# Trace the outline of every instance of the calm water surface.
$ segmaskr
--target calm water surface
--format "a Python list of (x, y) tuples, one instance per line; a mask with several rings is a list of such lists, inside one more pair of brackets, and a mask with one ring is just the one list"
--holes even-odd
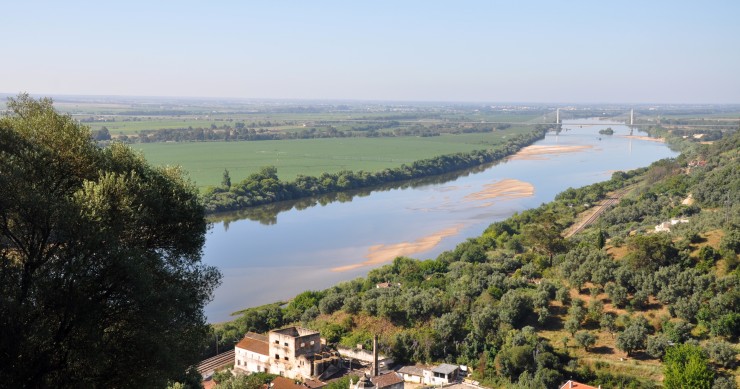
[[(480, 235), (491, 223), (552, 200), (556, 194), (570, 187), (579, 187), (608, 179), (615, 170), (627, 170), (645, 166), (657, 160), (678, 155), (662, 143), (624, 137), (630, 133), (628, 126), (604, 121), (604, 125), (589, 126), (578, 123), (594, 123), (596, 119), (566, 121), (560, 134), (549, 134), (535, 146), (589, 146), (575, 152), (543, 155), (533, 159), (513, 159), (490, 167), (482, 171), (451, 179), (444, 183), (420, 184), (410, 188), (377, 190), (368, 195), (343, 202), (332, 202), (299, 210), (289, 205), (268, 223), (248, 219), (215, 223), (207, 235), (203, 262), (219, 267), (223, 274), (223, 283), (216, 291), (214, 300), (205, 309), (210, 322), (228, 321), (230, 313), (245, 308), (290, 298), (302, 291), (324, 289), (339, 282), (362, 276), (378, 264), (362, 264), (370, 259), (383, 259), (383, 253), (393, 253), (402, 248), (408, 256), (421, 259), (434, 258), (443, 251), (451, 249), (466, 239)], [(507, 179), (514, 179), (531, 184), (534, 188), (534, 195), (517, 198), (474, 199), (469, 196), (482, 191), (489, 185)], [(613, 136), (598, 135), (598, 130), (610, 127), (616, 132)], [(646, 135), (635, 130), (634, 135)]]

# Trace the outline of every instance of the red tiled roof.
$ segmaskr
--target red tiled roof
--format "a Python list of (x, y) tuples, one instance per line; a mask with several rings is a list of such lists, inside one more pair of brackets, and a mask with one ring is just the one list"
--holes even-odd
[(243, 338), (236, 346), (238, 348), (244, 349), (258, 354), (265, 355), (265, 356), (269, 354), (269, 347), (267, 342), (255, 339), (248, 337)]
[(272, 389), (306, 389), (301, 385), (297, 384), (292, 380), (281, 376), (277, 376), (272, 382)]
[(309, 380), (304, 380), (303, 385), (311, 389), (319, 389), (327, 385), (328, 384), (317, 380), (307, 379)]
[(575, 381), (569, 380), (560, 387), (560, 389), (598, 389), (598, 388), (585, 384)]
[(404, 382), (400, 376), (394, 372), (389, 372), (389, 373), (370, 378), (372, 382), (377, 385), (378, 388), (383, 388), (388, 387), (392, 385)]

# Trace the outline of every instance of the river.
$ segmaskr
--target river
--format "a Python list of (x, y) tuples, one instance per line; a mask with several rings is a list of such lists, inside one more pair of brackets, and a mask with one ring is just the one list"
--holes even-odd
[[(468, 238), (480, 235), (491, 223), (554, 199), (555, 195), (569, 187), (579, 187), (608, 179), (614, 171), (644, 167), (657, 160), (678, 156), (663, 143), (638, 137), (629, 137), (630, 129), (624, 124), (594, 119), (564, 121), (560, 134), (550, 133), (542, 140), (508, 160), (466, 172), (353, 193), (259, 207), (227, 216), (214, 223), (207, 234), (203, 262), (216, 266), (223, 272), (223, 282), (205, 311), (210, 323), (228, 320), (233, 311), (290, 298), (303, 291), (324, 289), (339, 282), (365, 275), (370, 269), (389, 262), (399, 254), (422, 259), (433, 258)], [(613, 136), (601, 135), (597, 132), (608, 127), (614, 130)], [(597, 121), (604, 124), (585, 125)], [(635, 130), (635, 135), (646, 135)]]

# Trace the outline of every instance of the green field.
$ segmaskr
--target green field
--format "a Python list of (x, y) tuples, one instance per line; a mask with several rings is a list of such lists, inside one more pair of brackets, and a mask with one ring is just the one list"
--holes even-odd
[(220, 185), (223, 170), (228, 168), (233, 182), (237, 182), (265, 166), (276, 166), (280, 179), (291, 180), (300, 174), (317, 176), (324, 172), (337, 172), (341, 170), (363, 171), (377, 171), (440, 155), (483, 149), (503, 142), (511, 135), (531, 131), (532, 127), (522, 126), (492, 133), (482, 133), (453, 135), (445, 134), (434, 137), (333, 138), (294, 140), (240, 142), (201, 142), (136, 144), (131, 147), (142, 151), (147, 159), (155, 165), (180, 165), (189, 173), (189, 177), (200, 187)]

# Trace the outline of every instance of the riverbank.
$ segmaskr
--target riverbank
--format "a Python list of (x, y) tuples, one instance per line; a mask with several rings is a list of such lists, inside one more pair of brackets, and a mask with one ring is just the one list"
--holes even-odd
[(202, 196), (208, 214), (238, 210), (250, 207), (289, 200), (293, 200), (335, 192), (339, 192), (376, 186), (388, 183), (433, 176), (478, 166), (500, 160), (543, 138), (548, 129), (538, 126), (535, 130), (508, 138), (504, 144), (481, 150), (440, 156), (417, 161), (410, 164), (377, 172), (354, 171), (343, 171), (336, 173), (323, 173), (319, 177), (309, 176), (299, 176), (296, 180), (288, 182), (279, 180), (276, 167), (266, 167), (237, 184), (226, 187), (211, 188)]

